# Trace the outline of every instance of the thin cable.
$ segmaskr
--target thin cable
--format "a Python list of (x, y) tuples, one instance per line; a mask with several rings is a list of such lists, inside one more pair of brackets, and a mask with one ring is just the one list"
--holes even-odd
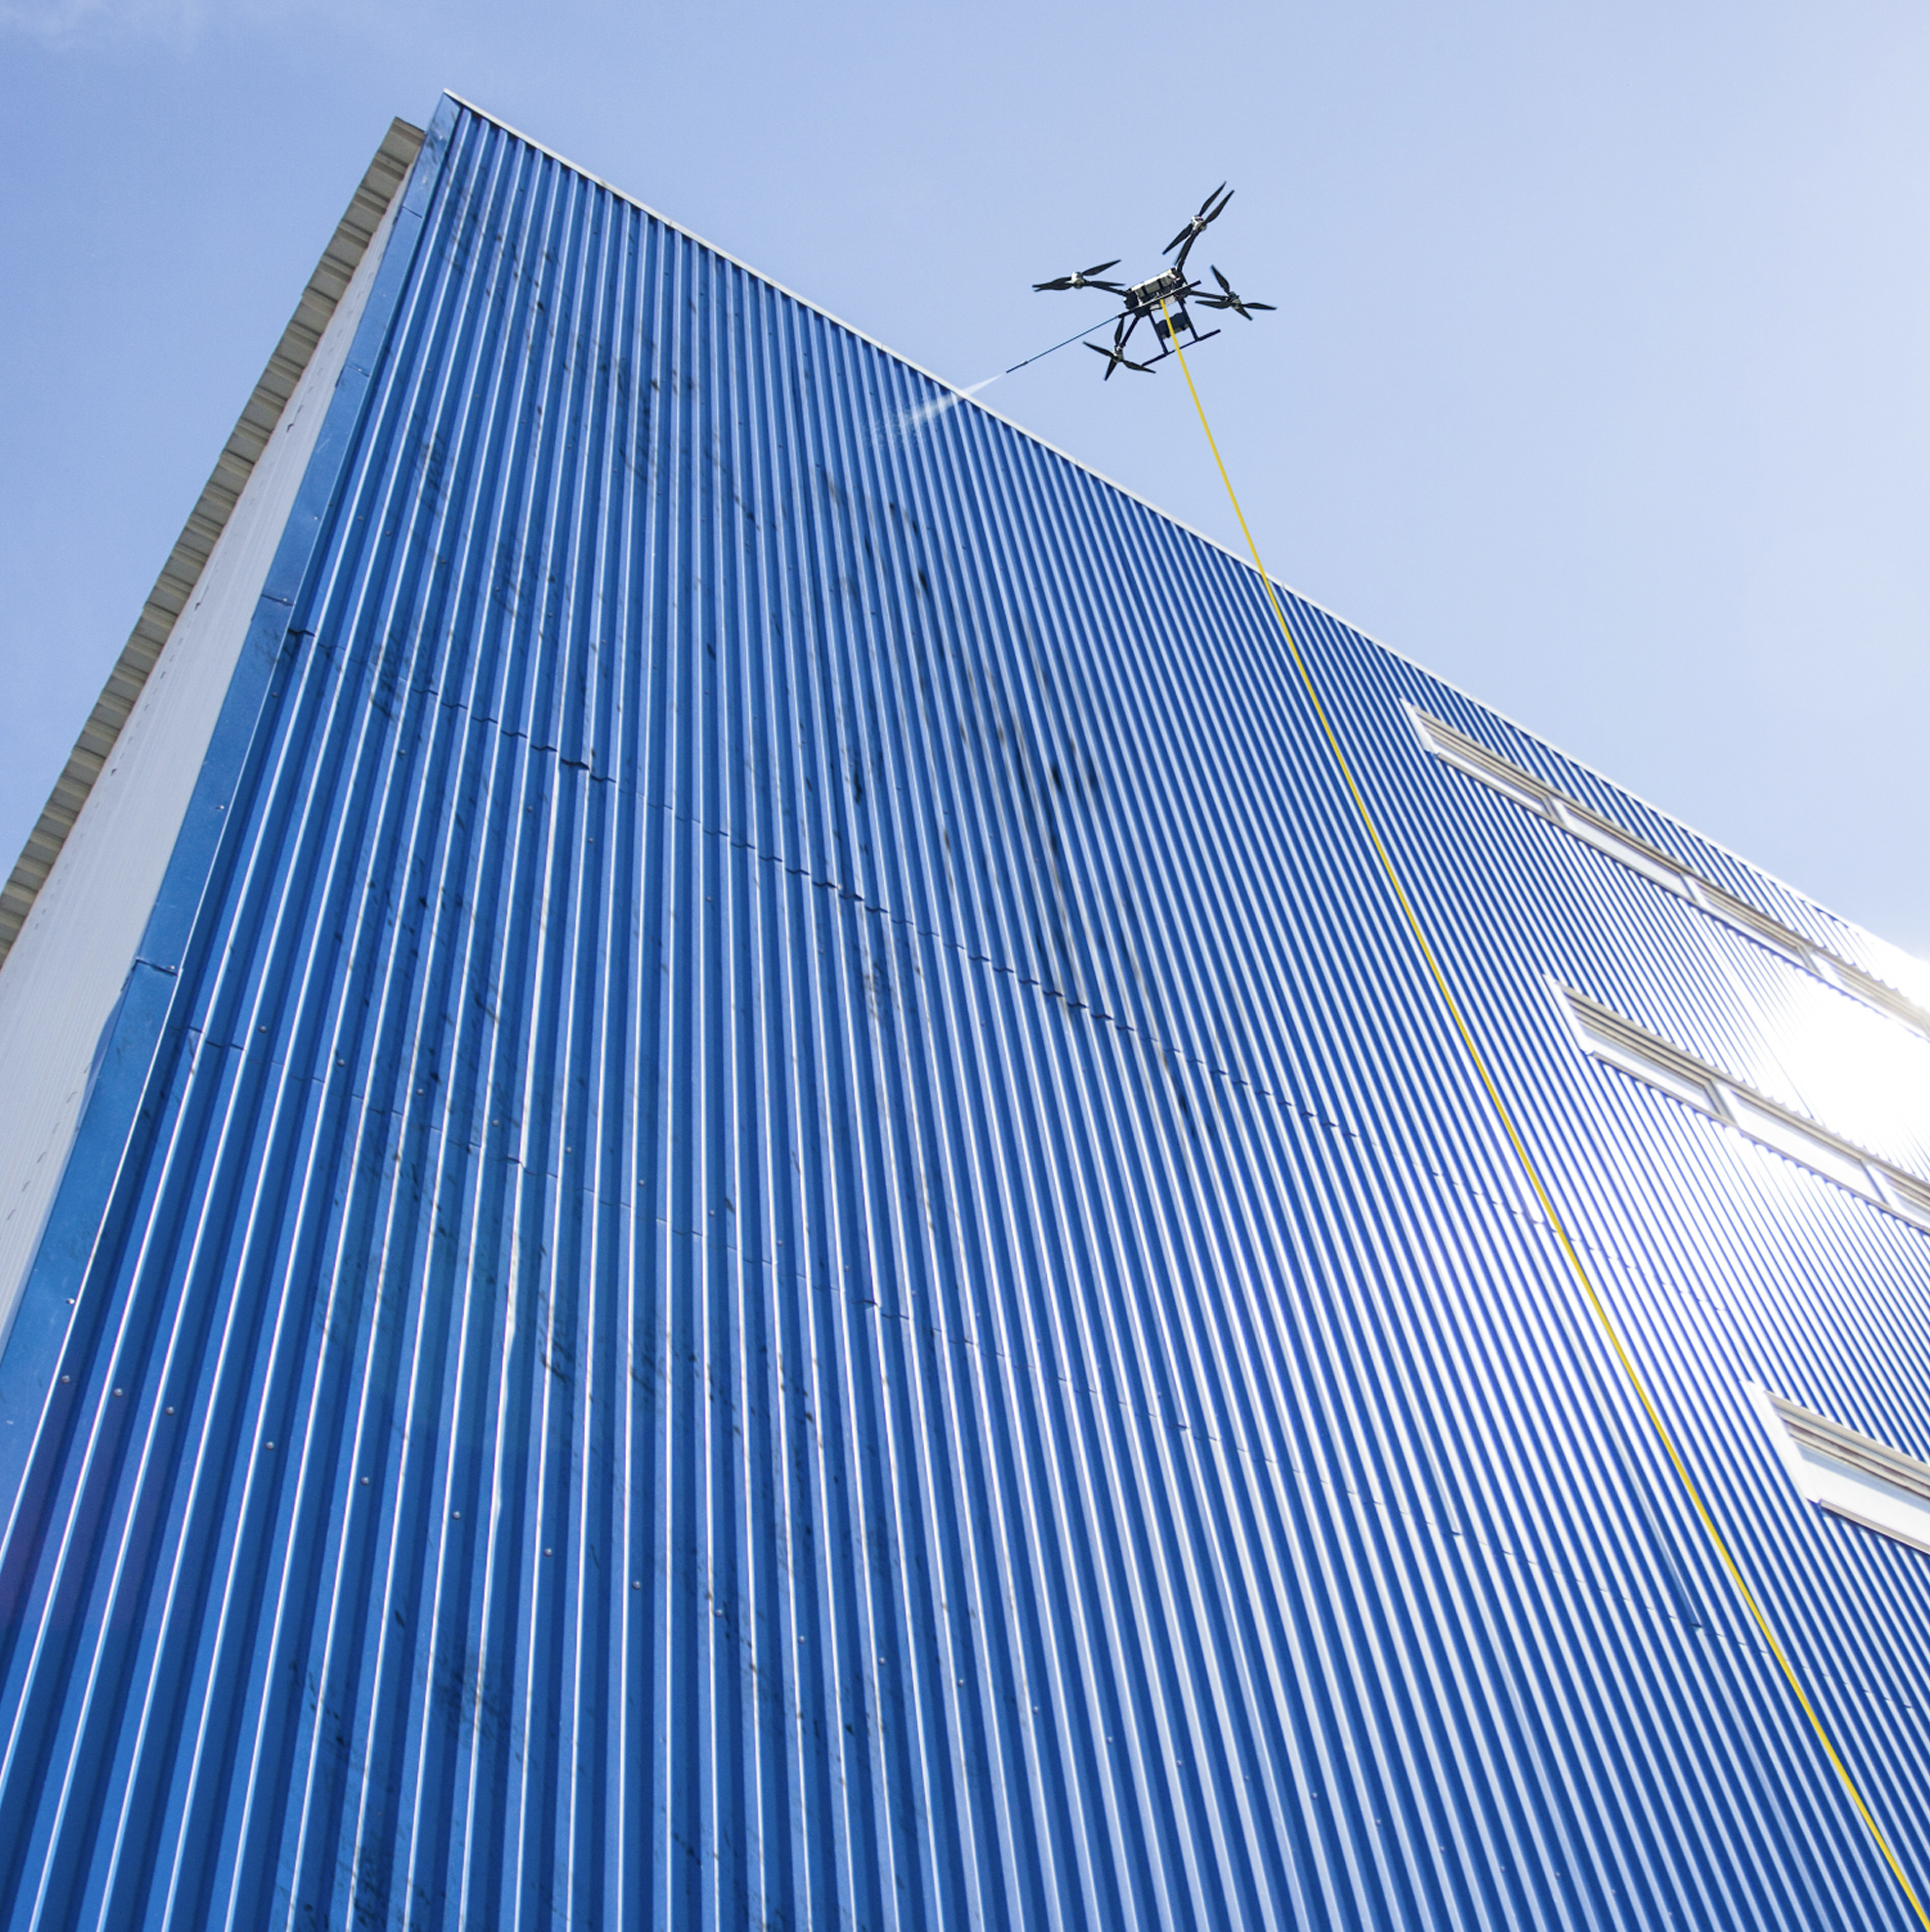
[(1059, 349), (1071, 344), (1118, 319), (1119, 318), (1109, 315), (1072, 337), (1068, 338), (1005, 370), (1001, 374), (1010, 374), (1053, 353)]
[(1306, 695), (1364, 832), (1420, 956), (1519, 1164), (1553, 1232), (1587, 1305), (1662, 1449), (1730, 1581), (1772, 1654), (1843, 1787), (1925, 1932), (1930, 1932), (1930, 1919), (1821, 1718), (1705, 1501), (1571, 1236), (1513, 1119), (1424, 931), (1343, 750), (1252, 537), (1162, 299), (1161, 311), (1205, 437)]

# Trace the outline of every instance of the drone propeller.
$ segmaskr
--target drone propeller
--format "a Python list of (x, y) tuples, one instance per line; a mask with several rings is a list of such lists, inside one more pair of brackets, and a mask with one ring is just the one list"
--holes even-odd
[(1109, 381), (1115, 368), (1121, 366), (1143, 373), (1154, 373), (1150, 365), (1130, 359), (1116, 343), (1111, 348), (1088, 342), (1083, 346), (1109, 359), (1103, 380)]
[(1238, 296), (1223, 273), (1214, 266), (1210, 270), (1223, 292), (1218, 297), (1209, 293), (1196, 298), (1200, 306), (1215, 310), (1232, 310), (1250, 321), (1254, 311), (1274, 312), (1276, 305), (1259, 302), (1247, 302)]
[(1107, 270), (1117, 265), (1119, 257), (1090, 268), (1033, 285), (1035, 292), (1061, 291), (1092, 286), (1113, 293), (1120, 292), (1117, 284), (1096, 279)]
[(1233, 196), (1233, 190), (1228, 189), (1224, 182), (1201, 202), (1199, 209), (1182, 230), (1166, 246), (1162, 253), (1171, 254), (1176, 247), (1181, 249), (1180, 263), (1184, 262), (1186, 249), (1181, 244), (1190, 245), (1205, 228), (1223, 212)]

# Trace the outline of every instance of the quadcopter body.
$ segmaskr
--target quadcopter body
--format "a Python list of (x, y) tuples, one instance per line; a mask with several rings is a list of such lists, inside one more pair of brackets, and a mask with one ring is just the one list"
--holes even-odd
[[(1187, 308), (1189, 299), (1207, 311), (1233, 311), (1250, 321), (1255, 311), (1271, 311), (1275, 305), (1241, 299), (1216, 266), (1210, 270), (1218, 290), (1187, 275), (1186, 259), (1203, 231), (1223, 213), (1234, 192), (1223, 184), (1215, 189), (1162, 252), (1176, 257), (1168, 267), (1146, 280), (1129, 285), (1103, 278), (1107, 271), (1118, 266), (1117, 259), (1033, 285), (1039, 293), (1095, 287), (1119, 299), (1123, 304), (1110, 348), (1090, 343), (1086, 346), (1106, 358), (1105, 380), (1120, 367), (1151, 374), (1154, 365), (1182, 346), (1196, 346), (1221, 333), (1218, 328), (1199, 332)], [(1127, 348), (1140, 321), (1151, 321), (1157, 348), (1141, 360), (1128, 356)]]

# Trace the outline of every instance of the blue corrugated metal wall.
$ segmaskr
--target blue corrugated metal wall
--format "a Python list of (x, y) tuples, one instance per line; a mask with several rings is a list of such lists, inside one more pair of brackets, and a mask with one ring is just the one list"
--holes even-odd
[[(432, 134), (116, 1028), (4, 1370), (38, 1417), (0, 1559), (0, 1917), (7, 1925), (1897, 1925), (1904, 1909), (1695, 1533), (1478, 1102), (1326, 768), (1251, 573), (1221, 552), (970, 403), (828, 319), (480, 116), (447, 104)], [(1539, 978), (1552, 971), (1759, 1083), (1813, 1011), (1905, 1056), (1930, 1047), (1420, 751), (1399, 706), (1416, 699), (1842, 951), (1857, 937), (1298, 600), (1288, 603), (1452, 974), (1724, 1518), (1912, 1871), (1930, 1870), (1923, 1653), (1927, 1558), (1814, 1514), (1788, 1490), (1741, 1395), (1748, 1374), (1917, 1453), (1930, 1449), (1930, 1236), (1573, 1052)], [(1922, 1173), (1922, 1119), (1889, 1150)]]

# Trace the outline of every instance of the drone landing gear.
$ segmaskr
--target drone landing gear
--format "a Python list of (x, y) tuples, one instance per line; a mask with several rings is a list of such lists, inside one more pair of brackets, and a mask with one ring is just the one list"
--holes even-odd
[(1169, 352), (1174, 334), (1184, 331), (1189, 341), (1196, 344), (1209, 339), (1220, 332), (1218, 328), (1200, 335), (1184, 306), (1179, 306), (1166, 313), (1154, 314), (1151, 317), (1155, 334)]

